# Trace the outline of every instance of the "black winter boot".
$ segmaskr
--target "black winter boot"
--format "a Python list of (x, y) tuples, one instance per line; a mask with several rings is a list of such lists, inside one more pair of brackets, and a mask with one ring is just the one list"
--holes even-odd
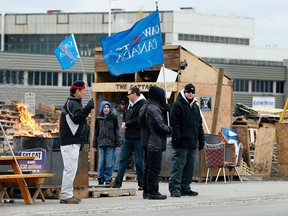
[(158, 192), (154, 192), (148, 193), (148, 198), (147, 196), (148, 199), (161, 200), (167, 199), (167, 196), (165, 195), (163, 195), (157, 191)]
[(104, 182), (99, 176), (98, 178), (98, 185), (103, 185), (104, 183)]

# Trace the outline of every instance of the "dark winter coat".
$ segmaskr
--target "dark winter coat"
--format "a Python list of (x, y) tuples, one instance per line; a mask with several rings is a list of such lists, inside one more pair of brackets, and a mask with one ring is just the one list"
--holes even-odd
[(130, 103), (124, 113), (123, 118), (123, 123), (124, 121), (126, 125), (125, 134), (125, 138), (131, 139), (136, 138), (141, 138), (141, 136), (139, 124), (139, 111), (142, 106), (145, 102), (146, 100), (142, 94), (141, 94), (139, 99), (132, 107)]
[(167, 135), (171, 134), (172, 130), (172, 128), (167, 125), (164, 119), (163, 114), (163, 108), (161, 107), (159, 102), (152, 100), (148, 99), (147, 101), (147, 105), (146, 110), (143, 114), (145, 115), (144, 121), (141, 124), (141, 139), (143, 147), (143, 148), (153, 152), (158, 151), (165, 151), (166, 149), (166, 143)]
[[(84, 144), (88, 143), (88, 127), (86, 119), (90, 112), (90, 109), (83, 108), (82, 105), (82, 100), (74, 97), (75, 96), (70, 95), (63, 107), (60, 118), (60, 126), (59, 130), (60, 142), (61, 145), (82, 144)], [(77, 128), (76, 132), (74, 135), (68, 124), (68, 122), (73, 125), (74, 123), (75, 128)], [(70, 117), (71, 121), (69, 119), (67, 123), (67, 121)]]
[[(110, 146), (114, 147), (119, 146), (119, 140), (118, 142), (119, 133), (119, 129), (117, 117), (113, 114), (110, 112), (112, 112), (112, 108), (110, 103), (106, 101), (103, 101), (100, 106), (100, 112), (96, 120), (95, 127), (94, 137), (93, 142), (93, 147), (102, 146)], [(109, 114), (105, 117), (103, 113), (103, 109), (106, 104), (110, 105), (110, 110)]]
[(171, 113), (171, 119), (170, 123), (173, 130), (172, 139), (172, 147), (177, 148), (197, 148), (197, 140), (199, 143), (199, 149), (203, 149), (205, 140), (204, 135), (204, 131), (202, 125), (202, 119), (199, 107), (196, 102), (195, 97), (191, 104), (187, 100), (184, 95), (184, 91), (181, 91), (178, 96), (176, 100), (172, 106)]

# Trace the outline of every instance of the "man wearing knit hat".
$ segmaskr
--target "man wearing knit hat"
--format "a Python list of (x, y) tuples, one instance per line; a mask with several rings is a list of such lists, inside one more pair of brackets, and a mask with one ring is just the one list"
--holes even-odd
[(75, 198), (73, 192), (73, 184), (76, 174), (78, 166), (79, 151), (81, 144), (87, 143), (88, 126), (86, 119), (91, 111), (94, 107), (94, 101), (91, 99), (83, 109), (82, 104), (82, 99), (86, 93), (86, 87), (84, 82), (80, 80), (74, 82), (71, 86), (70, 91), (70, 95), (66, 101), (63, 107), (60, 118), (60, 147), (63, 160), (64, 167), (62, 181), (60, 199), (60, 204), (78, 204), (80, 201), (80, 199)]
[(169, 182), (169, 190), (171, 194), (171, 197), (192, 196), (196, 196), (199, 194), (196, 192), (191, 190), (191, 185), (193, 176), (196, 153), (197, 146), (201, 150), (204, 146), (204, 131), (202, 125), (202, 120), (199, 107), (195, 98), (195, 86), (189, 82), (184, 89), (180, 91), (178, 96), (175, 102), (172, 107), (171, 112), (171, 121), (170, 121), (173, 132), (172, 135), (172, 165), (170, 177)]

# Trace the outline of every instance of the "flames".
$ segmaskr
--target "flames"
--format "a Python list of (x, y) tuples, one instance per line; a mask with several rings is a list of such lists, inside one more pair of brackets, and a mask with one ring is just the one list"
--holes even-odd
[(30, 113), (27, 108), (28, 108), (28, 105), (24, 103), (20, 102), (16, 104), (16, 108), (18, 109), (20, 116), (18, 124), (17, 122), (15, 128), (17, 130), (14, 134), (14, 136), (24, 136), (37, 137), (41, 137), (52, 138), (52, 134), (46, 131), (46, 133), (43, 128), (37, 123), (33, 117), (33, 114)]

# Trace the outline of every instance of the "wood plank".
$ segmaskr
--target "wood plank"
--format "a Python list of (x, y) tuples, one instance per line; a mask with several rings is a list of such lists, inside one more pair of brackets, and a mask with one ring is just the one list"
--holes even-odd
[[(138, 83), (132, 82), (114, 83), (108, 82), (110, 83), (94, 83), (92, 84), (92, 88), (93, 92), (127, 92), (131, 87), (136, 85), (141, 91), (142, 92), (148, 92), (149, 88), (156, 85), (163, 88), (165, 87), (165, 84), (162, 82), (136, 82)], [(178, 90), (176, 82), (167, 82), (166, 84), (168, 93), (169, 92), (174, 92)]]
[(250, 148), (249, 139), (248, 127), (245, 125), (233, 125), (232, 128), (233, 129), (237, 130), (237, 135), (238, 141), (242, 143), (243, 147), (243, 159), (247, 164), (248, 167), (251, 167), (251, 161)]
[(34, 174), (16, 174), (4, 175), (0, 175), (0, 180), (9, 179), (18, 179), (35, 178), (43, 178), (52, 177), (56, 175), (53, 173), (36, 173), (38, 174), (32, 173)]
[(271, 173), (273, 148), (275, 141), (274, 142), (275, 134), (275, 128), (259, 128), (257, 132), (257, 136), (255, 144), (255, 151), (254, 156), (253, 169), (252, 170), (254, 174), (269, 177)]
[(222, 68), (221, 67), (218, 73), (218, 79), (216, 93), (214, 105), (213, 114), (212, 123), (211, 132), (212, 134), (216, 134), (217, 131), (216, 130), (218, 119), (219, 110), (221, 99), (222, 86), (224, 74), (224, 69)]
[(127, 189), (121, 188), (99, 188), (95, 189), (93, 188), (88, 190), (90, 191), (92, 197), (97, 197), (95, 198), (102, 197), (111, 197), (128, 196), (135, 196), (136, 194), (136, 189), (132, 188)]
[[(36, 158), (33, 156), (16, 156), (16, 158), (18, 161), (23, 160), (33, 160)], [(1, 163), (4, 161), (13, 161), (14, 159), (14, 157), (12, 156), (0, 156), (0, 161), (2, 161)]]
[(278, 176), (281, 177), (288, 177), (288, 132), (287, 134), (288, 128), (288, 123), (278, 123), (280, 124), (276, 124), (276, 132), (277, 150), (278, 168)]

